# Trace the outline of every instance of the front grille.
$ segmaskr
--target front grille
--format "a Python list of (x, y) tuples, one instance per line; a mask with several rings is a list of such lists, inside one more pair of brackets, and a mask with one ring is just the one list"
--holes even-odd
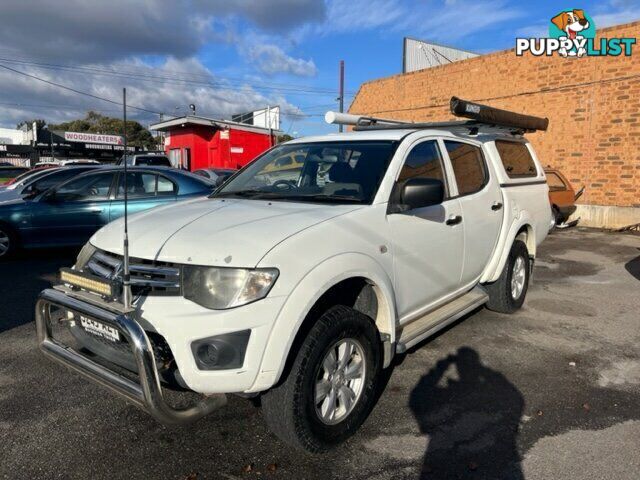
[[(173, 264), (148, 260), (131, 258), (129, 267), (132, 292), (135, 295), (180, 295), (181, 269)], [(123, 257), (112, 253), (98, 250), (94, 254), (83, 269), (100, 277), (110, 280), (122, 280), (123, 270)]]

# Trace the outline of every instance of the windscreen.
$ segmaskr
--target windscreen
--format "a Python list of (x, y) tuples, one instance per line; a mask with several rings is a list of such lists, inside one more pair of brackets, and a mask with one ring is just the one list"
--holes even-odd
[(351, 203), (371, 203), (375, 195), (397, 145), (395, 141), (346, 141), (344, 142), (329, 142), (286, 144), (276, 147), (254, 161), (220, 190), (215, 196), (235, 196), (245, 198), (318, 202)]

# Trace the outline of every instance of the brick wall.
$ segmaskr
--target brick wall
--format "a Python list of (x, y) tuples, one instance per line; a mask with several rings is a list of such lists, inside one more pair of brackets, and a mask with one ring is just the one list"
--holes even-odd
[[(528, 135), (544, 165), (550, 165), (561, 169), (576, 188), (586, 184), (586, 193), (580, 202), (592, 205), (640, 207), (640, 45), (635, 45), (633, 55), (629, 57), (587, 57), (579, 59), (567, 59), (559, 57), (517, 57), (512, 49), (422, 71), (370, 81), (361, 86), (350, 109), (352, 113), (417, 121), (453, 119), (447, 106), (452, 95), (506, 109), (550, 118), (549, 131)], [(599, 37), (640, 37), (640, 21), (597, 31)]]

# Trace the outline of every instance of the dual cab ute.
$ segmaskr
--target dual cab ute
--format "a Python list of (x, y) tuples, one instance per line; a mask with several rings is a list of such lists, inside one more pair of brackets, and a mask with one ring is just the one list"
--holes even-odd
[[(99, 230), (81, 252), (74, 267), (61, 271), (61, 284), (41, 293), (36, 312), (40, 346), (46, 354), (127, 398), (167, 425), (190, 422), (225, 404), (225, 394), (259, 395), (267, 423), (284, 442), (315, 453), (330, 448), (353, 434), (372, 411), (384, 369), (390, 368), (393, 358), (479, 306), (510, 314), (523, 306), (537, 247), (547, 235), (551, 214), (544, 172), (523, 132), (547, 128), (547, 121), (452, 98), (452, 112), (472, 119), (421, 125), (336, 114), (338, 121), (356, 123), (354, 132), (293, 140), (269, 150), (231, 178), (210, 197), (133, 215), (128, 222), (130, 257), (124, 258), (122, 219)], [(163, 394), (164, 388), (182, 388), (202, 395), (200, 400), (184, 409), (171, 406)], [(129, 309), (122, 302), (123, 262), (128, 260), (134, 301)], [(270, 173), (279, 159), (293, 156), (301, 161), (274, 182)]]

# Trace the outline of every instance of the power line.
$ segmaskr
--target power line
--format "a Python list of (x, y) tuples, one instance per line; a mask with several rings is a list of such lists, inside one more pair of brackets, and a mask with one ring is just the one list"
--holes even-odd
[(34, 104), (15, 102), (0, 102), (0, 105), (3, 105), (11, 107), (36, 108), (47, 108), (63, 110), (74, 111), (84, 111), (111, 112), (120, 112), (120, 109), (104, 109), (93, 107), (73, 107), (69, 105), (53, 104)]
[[(118, 73), (128, 73), (131, 75), (158, 77), (157, 75), (130, 73), (131, 69), (135, 71), (136, 67), (129, 65), (123, 67), (119, 65), (118, 70), (112, 68), (108, 69), (79, 65), (57, 64), (21, 57), (23, 58), (0, 58), (1, 61), (29, 64), (45, 67), (62, 68), (99, 72)], [(314, 91), (326, 93), (338, 93), (335, 89), (325, 87), (325, 88), (283, 83), (255, 83), (247, 82), (246, 79), (238, 77), (231, 77), (216, 75), (217, 78), (229, 80), (246, 82), (256, 86), (292, 88), (302, 87), (305, 91)], [(206, 73), (189, 72), (182, 70), (174, 70), (173, 73), (181, 73), (193, 78), (201, 77), (209, 80), (212, 74)], [(166, 75), (158, 78), (179, 79), (179, 77)], [(139, 71), (142, 67), (137, 67)], [(127, 68), (130, 72), (125, 72)]]
[[(60, 88), (82, 95), (117, 105), (121, 106), (122, 103), (86, 92), (61, 84), (47, 80), (37, 76), (18, 70), (12, 68), (0, 63), (0, 67), (13, 72), (39, 81)], [(162, 113), (137, 106), (130, 105), (129, 107), (141, 111), (159, 115)]]
[[(98, 75), (113, 76), (123, 78), (135, 78), (141, 81), (161, 81), (165, 83), (201, 85), (225, 89), (233, 89), (234, 87), (228, 84), (219, 81), (203, 80), (196, 80), (168, 75), (162, 75), (147, 73), (142, 73), (128, 72), (122, 69), (118, 71), (111, 69), (107, 69), (84, 66), (73, 66), (0, 57), (0, 61), (7, 63), (15, 63), (43, 69), (48, 69), (68, 71), (74, 73), (80, 73)], [(301, 95), (332, 96), (336, 94), (335, 90), (290, 84), (277, 84), (253, 83), (240, 79), (234, 80), (241, 82), (245, 85), (257, 90), (263, 90)], [(204, 74), (194, 74), (200, 76), (204, 77)], [(218, 77), (223, 79), (226, 77)]]

